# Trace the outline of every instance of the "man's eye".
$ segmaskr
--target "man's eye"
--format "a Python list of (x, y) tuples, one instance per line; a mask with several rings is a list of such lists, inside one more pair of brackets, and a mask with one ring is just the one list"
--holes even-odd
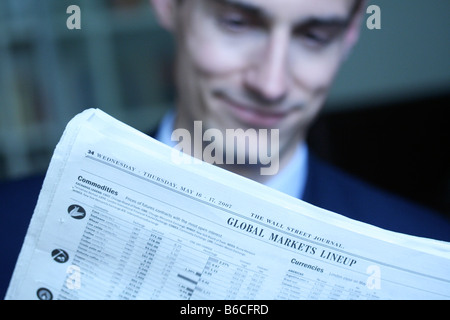
[(320, 31), (310, 30), (301, 30), (301, 32), (296, 32), (297, 38), (307, 47), (315, 50), (324, 49), (334, 41), (336, 35), (333, 33), (323, 31), (319, 30)]
[(241, 32), (246, 30), (249, 26), (249, 22), (245, 17), (240, 14), (232, 13), (228, 14), (225, 14), (221, 16), (220, 15), (219, 21), (222, 26), (226, 29), (230, 31), (237, 32)]
[(327, 35), (322, 33), (312, 32), (308, 32), (304, 34), (304, 38), (312, 44), (322, 45), (326, 45), (327, 44), (331, 41), (331, 37)]

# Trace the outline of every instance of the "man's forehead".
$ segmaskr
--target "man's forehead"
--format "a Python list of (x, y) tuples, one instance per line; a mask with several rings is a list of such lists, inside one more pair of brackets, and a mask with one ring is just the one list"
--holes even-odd
[(213, 2), (242, 10), (248, 13), (257, 14), (271, 19), (300, 20), (303, 18), (319, 17), (326, 18), (334, 18), (338, 17), (345, 18), (349, 16), (358, 0), (202, 0), (204, 1)]

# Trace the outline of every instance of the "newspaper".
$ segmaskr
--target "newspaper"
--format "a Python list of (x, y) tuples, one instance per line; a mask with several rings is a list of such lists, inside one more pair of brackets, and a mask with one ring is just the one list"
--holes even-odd
[(316, 207), (209, 164), (193, 161), (191, 165), (181, 165), (174, 158), (174, 150), (96, 109), (88, 109), (69, 122), (53, 156), (5, 299), (243, 299), (450, 299), (450, 243), (409, 236), (380, 229)]

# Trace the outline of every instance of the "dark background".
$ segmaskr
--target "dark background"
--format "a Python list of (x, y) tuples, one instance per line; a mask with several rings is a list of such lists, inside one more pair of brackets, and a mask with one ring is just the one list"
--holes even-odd
[(310, 148), (319, 155), (348, 172), (358, 176), (379, 187), (390, 191), (419, 204), (432, 208), (450, 217), (450, 124), (449, 117), (450, 95), (437, 95), (411, 100), (405, 99), (391, 104), (373, 105), (363, 108), (323, 114), (311, 130), (309, 140)]

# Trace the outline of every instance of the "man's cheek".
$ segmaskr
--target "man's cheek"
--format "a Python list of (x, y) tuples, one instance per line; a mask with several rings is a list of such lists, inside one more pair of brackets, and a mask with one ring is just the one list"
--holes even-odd
[(195, 65), (200, 71), (209, 74), (226, 74), (242, 68), (244, 60), (241, 53), (237, 50), (233, 50), (233, 48), (228, 46), (221, 46), (213, 42), (200, 45), (190, 45), (190, 54)]
[(321, 61), (314, 63), (299, 63), (293, 68), (298, 83), (310, 90), (316, 90), (326, 88), (330, 86), (335, 76), (338, 69), (338, 64), (334, 61)]

